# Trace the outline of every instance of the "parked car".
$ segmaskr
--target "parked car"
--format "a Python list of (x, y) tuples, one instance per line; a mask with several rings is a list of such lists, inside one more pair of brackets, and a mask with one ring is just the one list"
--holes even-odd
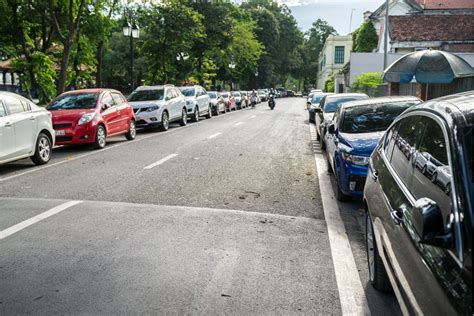
[[(377, 290), (388, 291), (393, 288), (402, 310), (406, 314), (443, 315), (472, 315), (472, 242), (474, 199), (473, 164), (474, 90), (433, 100), (411, 107), (394, 121), (378, 144), (370, 158), (368, 175), (364, 191), (364, 202), (366, 210), (366, 237), (369, 277), (371, 283)], [(443, 165), (446, 180), (433, 182), (430, 176), (421, 172), (415, 165), (416, 157), (421, 153), (428, 153)], [(396, 143), (401, 139), (415, 151), (409, 160)], [(450, 183), (450, 190), (446, 190), (446, 183)]]
[(185, 97), (186, 101), (186, 105), (188, 114), (193, 122), (199, 121), (200, 116), (206, 115), (206, 118), (212, 118), (212, 107), (211, 103), (210, 98), (205, 89), (198, 85), (191, 86), (179, 87), (180, 91)]
[(0, 92), (0, 164), (1, 164), (29, 157), (37, 165), (45, 164), (50, 160), (52, 148), (55, 140), (55, 134), (52, 126), (51, 113), (44, 109), (37, 106), (33, 103), (25, 98), (16, 94), (7, 92)]
[(316, 111), (320, 111), (321, 110), (320, 105), (320, 103), (324, 96), (335, 94), (333, 93), (313, 93), (312, 92), (311, 97), (307, 103), (308, 112), (309, 116), (309, 122), (314, 123), (315, 123), (315, 121)]
[(125, 135), (128, 140), (133, 140), (136, 135), (136, 123), (133, 109), (122, 94), (118, 91), (110, 89), (88, 89), (72, 91), (61, 94), (50, 103), (47, 108), (52, 114), (52, 121), (56, 136), (55, 143), (59, 145), (92, 144), (98, 149), (104, 148), (108, 137), (119, 135)]
[(353, 196), (357, 197), (362, 196), (367, 173), (367, 166), (369, 158), (376, 145), (388, 126), (403, 112), (409, 107), (421, 102), (419, 98), (407, 96), (408, 97), (383, 97), (345, 103), (339, 105), (329, 126), (325, 138), (327, 152), (328, 170), (334, 173), (336, 180), (336, 198), (340, 201), (347, 201)]
[(416, 157), (415, 160), (415, 166), (425, 175), (433, 176), (434, 173), (437, 167), (441, 166), (442, 164), (427, 152), (419, 152)]
[(331, 121), (338, 105), (342, 103), (357, 100), (361, 100), (370, 98), (366, 94), (356, 93), (341, 93), (339, 94), (335, 94), (327, 95), (322, 98), (320, 102), (320, 107), (315, 109), (315, 121), (317, 137), (319, 141), (321, 149), (325, 151), (325, 145), (324, 138), (328, 125)]
[(220, 113), (224, 113), (226, 112), (226, 108), (224, 100), (219, 92), (215, 91), (208, 91), (208, 95), (209, 95), (212, 108), (213, 115), (219, 115)]
[(136, 121), (137, 127), (154, 128), (158, 127), (160, 130), (165, 131), (169, 129), (169, 124), (175, 121), (179, 121), (180, 125), (183, 126), (187, 124), (187, 110), (185, 98), (179, 90), (174, 85), (160, 85), (158, 86), (142, 86), (137, 88), (128, 98), (128, 99), (134, 110), (137, 122)]
[(234, 97), (232, 95), (230, 92), (222, 92), (221, 94), (223, 98), (225, 103), (226, 109), (228, 111), (236, 110), (237, 109)]
[(257, 93), (259, 97), (261, 103), (262, 102), (266, 102), (268, 98), (268, 96), (265, 90), (263, 89), (259, 89)]
[(235, 91), (231, 93), (234, 98), (237, 109), (241, 109), (243, 108), (242, 103), (242, 96), (240, 92), (239, 91)]
[(242, 104), (244, 108), (248, 107), (250, 105), (249, 102), (249, 97), (247, 91), (240, 91), (242, 99)]
[(287, 90), (286, 92), (286, 96), (289, 97), (293, 97), (295, 96), (295, 92), (292, 90)]

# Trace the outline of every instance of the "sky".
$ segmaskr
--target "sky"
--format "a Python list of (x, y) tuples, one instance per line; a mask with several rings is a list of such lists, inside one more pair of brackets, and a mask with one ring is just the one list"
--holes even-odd
[[(335, 28), (340, 35), (345, 35), (355, 30), (363, 21), (363, 12), (368, 10), (373, 11), (379, 7), (385, 0), (280, 0), (279, 2), (287, 5), (291, 10), (293, 15), (297, 21), (300, 28), (304, 31), (308, 30), (313, 22), (320, 18), (326, 21)], [(350, 28), (350, 18), (352, 9), (354, 9), (351, 28)]]

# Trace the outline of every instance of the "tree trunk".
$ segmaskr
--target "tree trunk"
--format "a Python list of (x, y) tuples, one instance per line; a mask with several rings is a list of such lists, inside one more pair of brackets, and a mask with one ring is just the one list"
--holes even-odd
[(96, 78), (96, 87), (102, 87), (102, 75), (103, 61), (104, 41), (100, 41), (98, 44), (97, 53), (97, 59)]
[(71, 49), (72, 43), (71, 41), (66, 41), (64, 44), (63, 54), (61, 62), (61, 66), (57, 83), (57, 93), (60, 94), (64, 92), (66, 87), (67, 75), (68, 66)]

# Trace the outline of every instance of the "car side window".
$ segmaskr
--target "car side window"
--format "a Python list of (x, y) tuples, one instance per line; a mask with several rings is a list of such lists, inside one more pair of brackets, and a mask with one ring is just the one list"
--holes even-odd
[(393, 168), (407, 188), (411, 192), (411, 185), (413, 174), (412, 156), (415, 152), (415, 149), (420, 140), (422, 133), (424, 129), (419, 116), (411, 116), (401, 120), (395, 140), (395, 146), (393, 147), (393, 151), (391, 159), (391, 164)]
[(174, 88), (174, 97), (176, 98), (180, 96), (181, 94), (179, 90), (180, 89)]
[(400, 123), (397, 123), (391, 127), (387, 132), (385, 137), (384, 148), (385, 155), (389, 162), (391, 159), (396, 140), (396, 136), (398, 132), (399, 124)]
[(437, 203), (443, 215), (443, 218), (446, 220), (451, 212), (451, 198), (452, 172), (449, 163), (446, 142), (442, 127), (438, 123), (432, 119), (424, 116), (422, 120), (426, 128), (416, 152), (414, 176), (413, 179), (413, 194), (416, 199), (425, 197), (430, 199)]
[(7, 116), (6, 110), (4, 106), (2, 101), (0, 99), (0, 117), (4, 117)]
[(114, 100), (109, 92), (107, 92), (103, 95), (101, 103), (102, 110), (103, 109), (105, 104), (109, 104), (110, 106), (114, 106), (115, 104)]
[(118, 93), (112, 93), (112, 97), (114, 101), (115, 104), (119, 105), (123, 103), (124, 103), (121, 97)]
[(20, 99), (15, 97), (6, 95), (5, 97), (4, 95), (4, 101), (6, 106), (9, 110), (10, 114), (14, 114), (21, 113), (26, 111), (24, 106)]
[(335, 113), (333, 118), (334, 126), (337, 130), (338, 124), (338, 123), (340, 120), (341, 111), (341, 107), (339, 106)]

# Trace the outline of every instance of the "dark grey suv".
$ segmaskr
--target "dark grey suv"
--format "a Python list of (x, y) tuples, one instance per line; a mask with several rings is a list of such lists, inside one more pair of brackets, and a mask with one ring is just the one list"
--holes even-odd
[(473, 135), (474, 113), (474, 91), (440, 98), (411, 107), (396, 119), (384, 135), (370, 158), (368, 175), (364, 191), (364, 199), (366, 210), (366, 240), (370, 279), (375, 288), (389, 291), (392, 287), (405, 314), (448, 315), (472, 315), (472, 242), (473, 220), (473, 167), (472, 152), (474, 144)]

